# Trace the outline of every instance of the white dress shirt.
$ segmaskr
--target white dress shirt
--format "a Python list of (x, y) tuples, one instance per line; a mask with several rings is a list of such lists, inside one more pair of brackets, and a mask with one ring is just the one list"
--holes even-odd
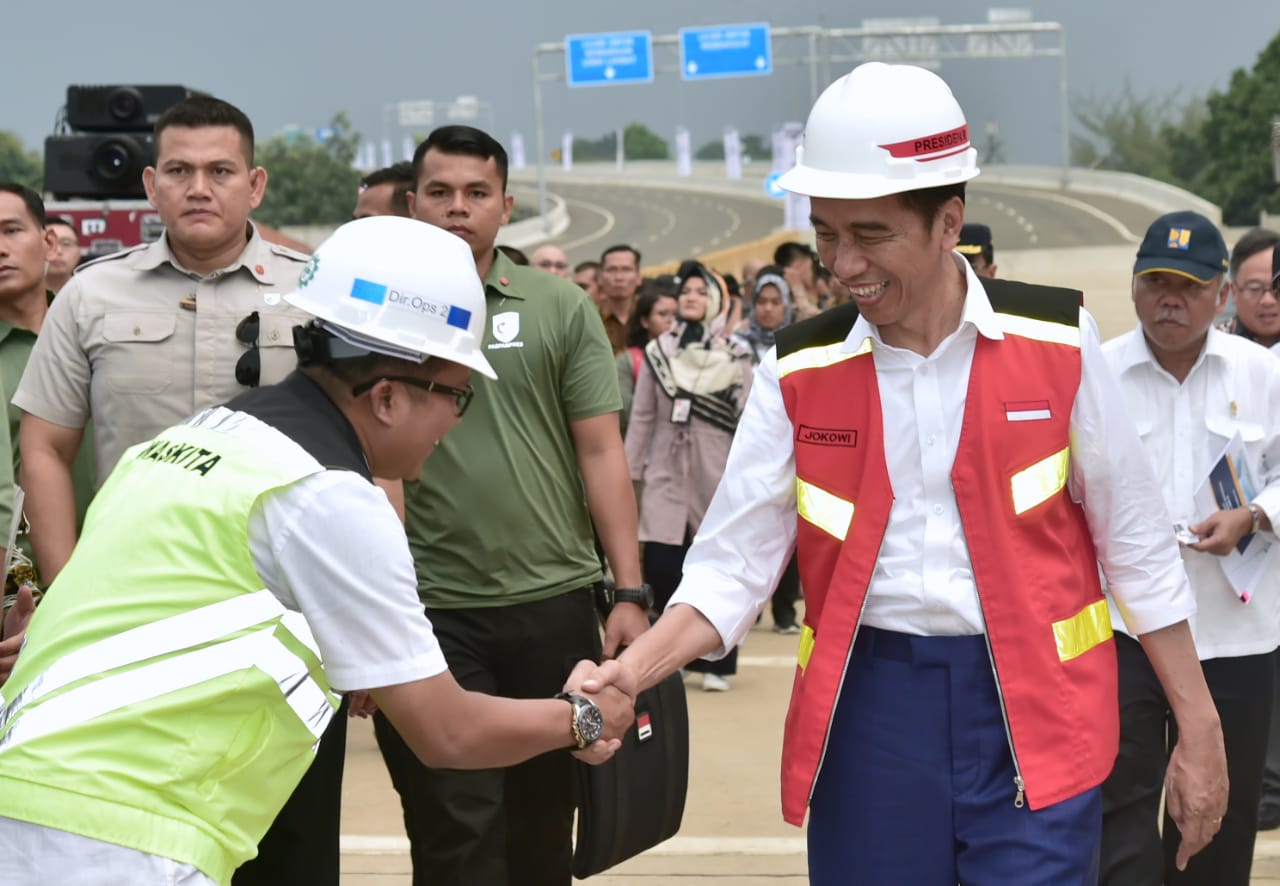
[(418, 596), (415, 571), (404, 530), (383, 490), (351, 471), (329, 469), (263, 495), (249, 516), (249, 545), (254, 564), (265, 585), (286, 608), (302, 612), (315, 638), (328, 682), (339, 692), (395, 685), (434, 676), (448, 667)]
[[(1242, 437), (1253, 477), (1261, 488), (1253, 499), (1277, 526), (1280, 516), (1280, 364), (1261, 345), (1211, 328), (1199, 358), (1181, 384), (1157, 363), (1140, 328), (1105, 343), (1102, 352), (1115, 375), (1150, 462), (1159, 468), (1167, 510), (1175, 522), (1187, 525), (1198, 523), (1205, 515), (1197, 513), (1192, 497), (1221, 451), (1237, 431)], [(1200, 659), (1267, 653), (1280, 645), (1280, 545), (1273, 545), (1264, 570), (1264, 581), (1245, 605), (1223, 575), (1219, 556), (1182, 547), (1182, 557), (1197, 603), (1197, 614), (1191, 624)], [(1125, 627), (1113, 605), (1111, 618), (1117, 631)]]
[[(886, 459), (895, 497), (884, 541), (869, 587), (863, 624), (916, 635), (970, 635), (983, 632), (984, 625), (950, 474), (956, 451), (976, 337), (1004, 338), (982, 284), (963, 257), (955, 257), (967, 276), (967, 292), (960, 325), (927, 357), (883, 344), (875, 327), (859, 316), (841, 349), (853, 352), (869, 337), (880, 392)], [(731, 451), (725, 474), (684, 564), (684, 579), (669, 605), (692, 604), (718, 629), (727, 650), (741, 640), (772, 592), (795, 546), (796, 530), (794, 430), (783, 405), (774, 350), (760, 366)], [(1093, 318), (1081, 311), (1083, 377), (1071, 415), (1070, 494), (1083, 505), (1106, 577), (1141, 634), (1187, 619), (1195, 608), (1155, 479), (1104, 362)]]

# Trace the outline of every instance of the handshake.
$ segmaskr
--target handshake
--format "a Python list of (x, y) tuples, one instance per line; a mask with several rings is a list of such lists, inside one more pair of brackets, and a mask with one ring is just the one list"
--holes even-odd
[(634, 707), (638, 681), (636, 675), (618, 660), (612, 660), (599, 665), (589, 660), (582, 660), (573, 669), (560, 696), (569, 700), (572, 708), (572, 729), (580, 747), (572, 752), (581, 761), (594, 765), (609, 761), (621, 746), (623, 737), (634, 721)]

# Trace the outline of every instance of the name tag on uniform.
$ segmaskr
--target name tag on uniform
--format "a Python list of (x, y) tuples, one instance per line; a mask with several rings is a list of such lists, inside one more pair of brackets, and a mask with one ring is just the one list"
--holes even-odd
[(677, 396), (673, 401), (671, 417), (672, 423), (679, 425), (688, 424), (690, 420), (692, 401), (690, 397), (686, 396)]

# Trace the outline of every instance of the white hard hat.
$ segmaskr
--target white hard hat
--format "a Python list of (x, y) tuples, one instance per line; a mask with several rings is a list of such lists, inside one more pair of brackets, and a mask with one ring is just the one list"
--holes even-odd
[(287, 302), (315, 316), (328, 332), (360, 351), (375, 352), (421, 362), (433, 356), (467, 366), (493, 379), (496, 375), (480, 349), (486, 322), (485, 293), (469, 245), (456, 235), (424, 222), (396, 216), (374, 216), (345, 223), (317, 248), (300, 277), (297, 290), (284, 296)]
[(945, 81), (921, 67), (874, 62), (861, 65), (829, 86), (819, 97), (810, 112), (795, 166), (781, 177), (778, 185), (792, 192), (815, 197), (867, 199), (913, 190), (957, 184), (975, 177), (979, 173), (964, 114)]

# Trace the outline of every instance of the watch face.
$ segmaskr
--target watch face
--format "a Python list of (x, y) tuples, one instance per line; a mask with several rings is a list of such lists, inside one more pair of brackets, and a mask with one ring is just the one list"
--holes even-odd
[(578, 708), (577, 723), (577, 731), (584, 745), (598, 740), (602, 736), (604, 723), (602, 715), (598, 708), (592, 703), (585, 703)]

